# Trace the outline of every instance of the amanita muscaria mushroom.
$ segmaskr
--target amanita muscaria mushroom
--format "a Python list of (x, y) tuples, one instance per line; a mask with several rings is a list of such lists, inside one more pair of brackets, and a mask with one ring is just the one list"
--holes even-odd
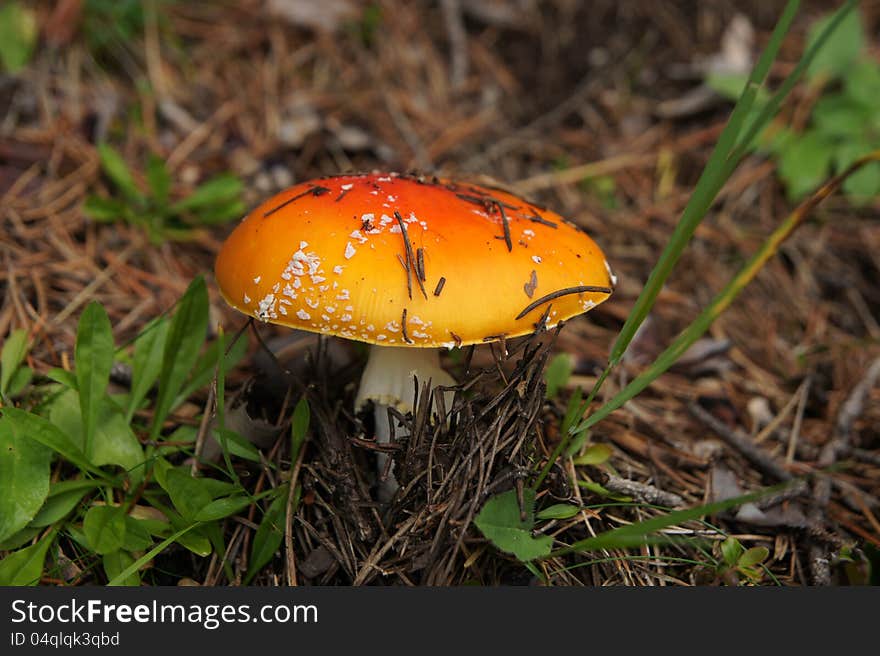
[[(438, 347), (450, 348), (531, 334), (543, 323), (546, 328), (591, 309), (608, 298), (616, 281), (602, 252), (589, 236), (556, 214), (502, 190), (466, 183), (393, 174), (372, 174), (327, 177), (299, 184), (262, 203), (239, 224), (223, 245), (216, 262), (216, 277), (221, 293), (231, 306), (262, 321), (364, 342), (372, 345), (356, 400), (358, 409), (371, 400), (374, 404), (378, 442), (390, 440), (386, 405), (411, 412), (414, 392), (413, 376), (437, 386), (454, 385), (454, 380), (440, 367)], [(379, 491), (386, 498), (396, 486), (393, 481)]]

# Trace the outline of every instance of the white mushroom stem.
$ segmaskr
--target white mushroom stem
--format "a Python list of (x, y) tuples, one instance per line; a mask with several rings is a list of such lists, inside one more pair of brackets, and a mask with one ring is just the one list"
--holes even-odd
[[(438, 350), (434, 348), (409, 348), (372, 345), (370, 349), (369, 357), (356, 398), (355, 406), (358, 411), (369, 401), (374, 402), (375, 433), (378, 444), (388, 444), (391, 438), (391, 427), (389, 423), (388, 407), (394, 407), (402, 413), (414, 411), (415, 384), (412, 379), (417, 378), (420, 387), (430, 380), (432, 387), (456, 385), (455, 380), (440, 367)], [(385, 504), (395, 495), (398, 485), (392, 470), (384, 480), (379, 481), (379, 500)], [(386, 453), (379, 453), (377, 459), (378, 472), (381, 478), (385, 470), (389, 457)], [(395, 427), (395, 437), (406, 435), (399, 425)], [(444, 400), (448, 409), (452, 401), (452, 393), (448, 393)]]

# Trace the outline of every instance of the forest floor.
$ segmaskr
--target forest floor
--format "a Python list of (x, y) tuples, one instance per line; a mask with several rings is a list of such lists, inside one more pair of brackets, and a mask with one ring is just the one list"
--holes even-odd
[[(213, 260), (234, 223), (191, 226), (183, 239), (151, 239), (140, 225), (91, 222), (82, 211), (86, 197), (115, 193), (101, 169), (96, 144), (107, 141), (119, 151), (143, 187), (148, 154), (161, 156), (172, 176), (171, 198), (184, 198), (203, 180), (229, 171), (241, 181), (248, 208), (293, 183), (345, 171), (416, 171), (478, 181), (492, 180), (547, 206), (581, 227), (600, 244), (620, 279), (611, 300), (564, 325), (551, 347), (572, 357), (573, 370), (558, 398), (543, 401), (525, 437), (539, 461), (553, 450), (567, 399), (578, 386), (589, 391), (607, 361), (608, 351), (669, 237), (729, 115), (731, 102), (700, 90), (707, 62), (718, 57), (757, 56), (779, 16), (780, 3), (519, 2), (359, 3), (350, 0), (234, 3), (157, 3), (158, 13), (107, 9), (114, 3), (37, 2), (41, 44), (24, 76), (0, 78), (1, 336), (25, 327), (34, 340), (27, 362), (38, 375), (71, 364), (78, 316), (89, 301), (99, 300), (110, 315), (118, 345), (134, 338), (149, 320), (172, 309), (195, 276), (207, 277), (212, 324), (234, 334), (246, 320), (224, 304), (212, 279)], [(866, 582), (880, 547), (880, 328), (880, 200), (857, 206), (835, 195), (818, 207), (711, 329), (668, 373), (593, 429), (589, 443), (610, 446), (610, 460), (594, 467), (561, 460), (538, 497), (589, 508), (541, 526), (563, 544), (660, 513), (652, 504), (694, 506), (797, 478), (807, 483), (749, 506), (665, 531), (666, 540), (632, 549), (563, 556), (542, 561), (539, 573), (552, 585), (687, 585), (747, 582), (788, 585)], [(494, 463), (462, 466), (460, 487), (433, 497), (417, 490), (385, 512), (370, 500), (369, 481), (333, 470), (342, 463), (368, 472), (371, 453), (351, 403), (364, 352), (352, 344), (261, 324), (246, 356), (225, 381), (229, 403), (245, 406), (248, 421), (271, 430), (265, 458), (289, 469), (287, 438), (270, 429), (284, 425), (294, 404), (277, 362), (310, 385), (313, 430), (297, 472), (304, 494), (292, 526), (293, 556), (278, 555), (253, 582), (265, 586), (293, 580), (309, 584), (529, 584), (536, 573), (491, 546), (471, 522), (486, 496), (513, 487), (524, 455), (493, 451)], [(755, 154), (743, 161), (700, 226), (623, 361), (601, 390), (597, 405), (618, 391), (691, 322), (793, 208), (772, 160)], [(232, 579), (215, 556), (201, 559), (179, 546), (156, 558), (154, 583), (240, 583), (257, 517), (252, 510), (226, 523)], [(514, 370), (522, 349), (496, 370), (497, 349), (483, 345), (473, 355), (468, 376), (479, 376), (472, 415), (494, 399), (497, 414), (469, 423), (468, 440), (490, 436), (496, 416), (521, 422), (522, 409), (497, 372), (540, 381), (539, 355)], [(778, 84), (802, 54), (808, 28), (829, 7), (810, 3), (799, 15), (769, 78)], [(767, 547), (764, 567), (753, 580), (725, 564), (719, 545), (730, 535), (745, 548)], [(815, 97), (799, 86), (785, 107), (786, 120), (803, 122)], [(211, 399), (207, 387), (194, 395), (174, 416), (195, 423)], [(257, 488), (276, 483), (269, 469), (235, 463)], [(870, 34), (880, 26), (880, 4), (864, 3), (861, 17)], [(608, 496), (569, 483), (587, 479), (604, 486)], [(454, 374), (464, 376), (462, 357), (443, 356)]]

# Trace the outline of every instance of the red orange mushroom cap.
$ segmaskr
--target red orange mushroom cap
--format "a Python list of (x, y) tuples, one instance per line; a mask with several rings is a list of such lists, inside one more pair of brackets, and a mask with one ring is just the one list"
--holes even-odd
[(242, 220), (223, 245), (216, 262), (216, 278), (222, 294), (231, 306), (260, 320), (380, 345), (425, 347), (458, 346), (530, 334), (542, 320), (548, 327), (589, 310), (609, 297), (615, 283), (602, 251), (588, 235), (552, 212), (502, 190), (466, 183), (391, 174), (338, 175), (299, 184), (262, 203)]

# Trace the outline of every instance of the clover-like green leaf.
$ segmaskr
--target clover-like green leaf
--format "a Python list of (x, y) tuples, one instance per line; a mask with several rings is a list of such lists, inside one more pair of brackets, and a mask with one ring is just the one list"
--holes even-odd
[(499, 549), (512, 554), (521, 561), (525, 562), (548, 555), (552, 549), (553, 539), (549, 536), (533, 536), (531, 532), (534, 527), (535, 516), (534, 511), (535, 491), (527, 487), (523, 493), (523, 509), (520, 508), (516, 491), (512, 490), (489, 498), (473, 522), (488, 540)]

